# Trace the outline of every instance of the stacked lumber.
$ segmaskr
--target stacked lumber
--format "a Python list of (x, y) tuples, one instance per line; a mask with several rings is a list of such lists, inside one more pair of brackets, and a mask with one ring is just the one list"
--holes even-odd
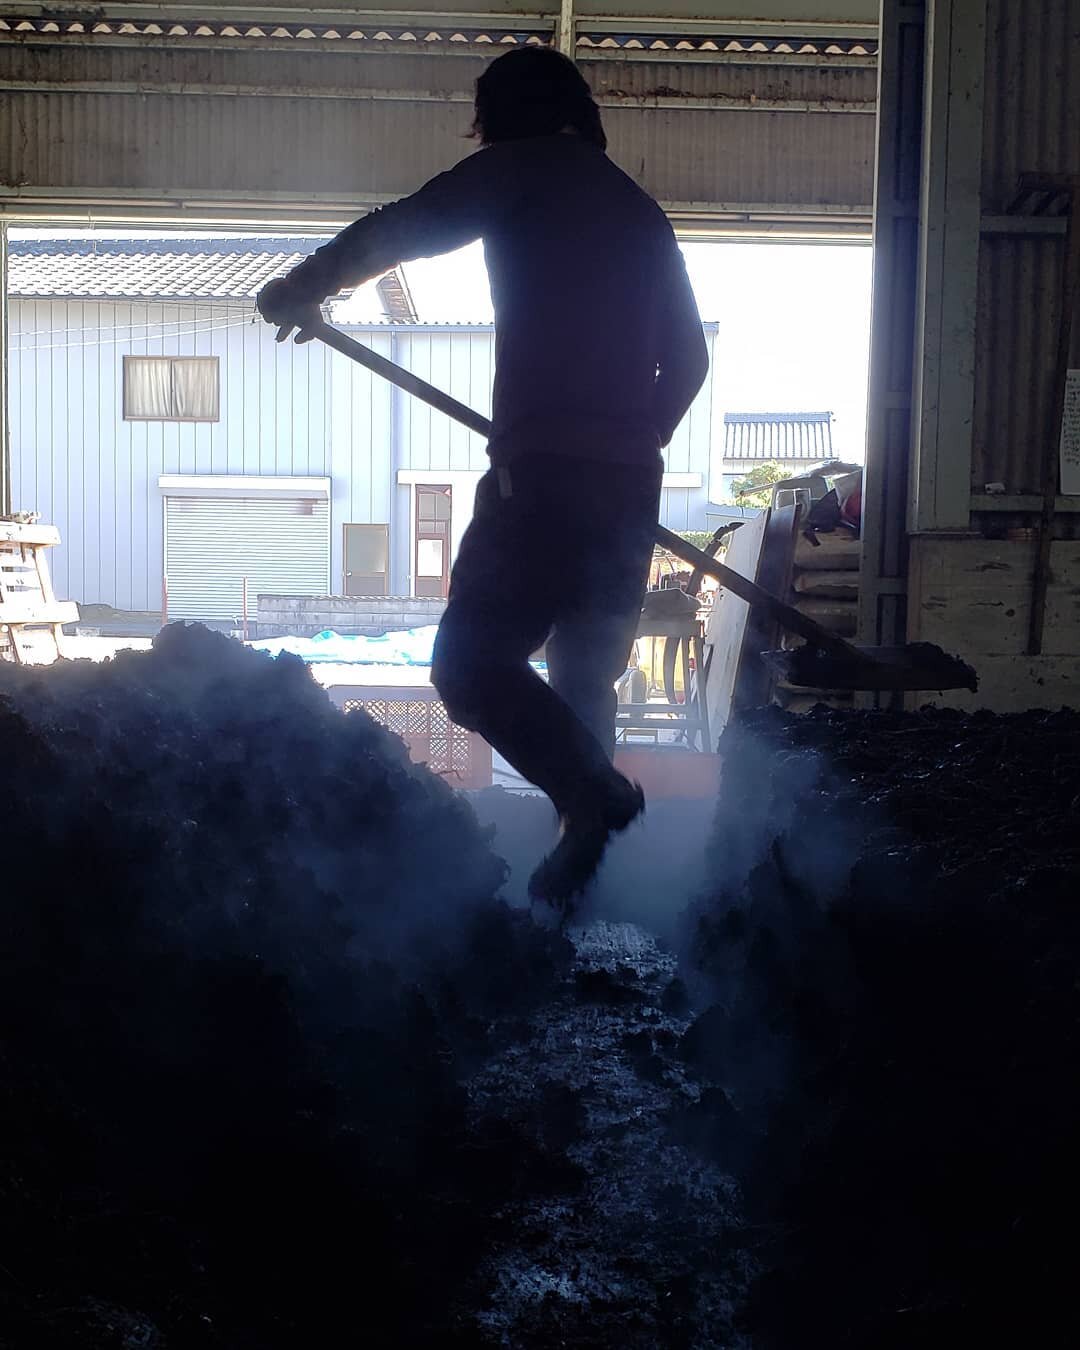
[[(791, 600), (795, 607), (838, 636), (853, 640), (857, 627), (861, 541), (847, 531), (838, 530), (831, 533), (800, 533), (796, 540), (792, 573)], [(851, 707), (853, 695), (846, 691), (808, 690), (780, 685), (776, 691), (776, 701), (791, 711), (803, 712), (820, 703), (838, 707)], [(787, 638), (792, 645), (800, 645), (801, 639)]]
[(49, 664), (63, 655), (63, 625), (78, 621), (79, 613), (76, 603), (58, 601), (53, 591), (47, 560), (47, 550), (61, 542), (57, 527), (0, 519), (0, 660), (20, 664)]

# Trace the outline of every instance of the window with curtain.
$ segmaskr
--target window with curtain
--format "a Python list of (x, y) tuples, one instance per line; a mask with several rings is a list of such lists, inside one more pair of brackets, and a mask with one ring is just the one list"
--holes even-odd
[(219, 363), (217, 357), (155, 357), (125, 356), (124, 361), (123, 392), (124, 419), (131, 420), (219, 421)]

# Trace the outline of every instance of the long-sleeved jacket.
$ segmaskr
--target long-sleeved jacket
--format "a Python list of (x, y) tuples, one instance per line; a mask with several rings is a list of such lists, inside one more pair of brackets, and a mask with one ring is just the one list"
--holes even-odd
[(527, 452), (563, 453), (618, 463), (654, 463), (704, 381), (709, 361), (700, 319), (673, 230), (659, 207), (599, 149), (570, 133), (500, 143), (480, 150), (409, 197), (358, 220), (302, 264), (290, 278), (320, 298), (379, 275), (400, 262), (447, 252), (482, 237), (495, 311), (496, 361), (490, 455), (497, 464)]

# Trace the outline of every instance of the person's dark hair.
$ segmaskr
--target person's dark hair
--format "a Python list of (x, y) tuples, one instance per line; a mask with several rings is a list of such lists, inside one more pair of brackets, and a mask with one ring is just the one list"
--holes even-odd
[(557, 133), (570, 126), (583, 138), (603, 150), (607, 143), (598, 108), (588, 84), (570, 59), (552, 48), (532, 46), (509, 51), (494, 61), (476, 81), (474, 133), (484, 144)]

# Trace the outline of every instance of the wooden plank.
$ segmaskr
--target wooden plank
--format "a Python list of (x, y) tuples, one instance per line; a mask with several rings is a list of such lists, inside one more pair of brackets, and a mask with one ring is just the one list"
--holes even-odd
[[(710, 655), (707, 683), (707, 711), (713, 746), (726, 726), (732, 713), (739, 663), (750, 614), (749, 606), (726, 588), (718, 592), (706, 625), (706, 647)], [(726, 565), (750, 580), (756, 581), (769, 512), (763, 512), (738, 529), (732, 536), (724, 558)]]
[(53, 588), (45, 550), (40, 547), (34, 547), (33, 552), (41, 595), (46, 605), (50, 607), (56, 604), (56, 598)]
[(17, 625), (8, 629), (9, 637), (5, 659), (13, 660), (19, 664), (50, 664), (58, 659), (62, 654), (60, 640), (52, 627), (40, 628), (24, 628)]
[[(1029, 634), (1031, 595), (1036, 546), (1034, 540), (996, 541), (972, 537), (957, 539), (919, 537), (913, 541), (908, 640), (933, 642), (971, 662), (981, 676), (985, 655), (1019, 657), (1025, 653)], [(1080, 660), (1080, 541), (1053, 542), (1050, 557), (1050, 582), (1047, 590), (1044, 654)]]
[(799, 609), (821, 626), (842, 637), (853, 637), (856, 633), (858, 618), (858, 605), (849, 601), (808, 598), (799, 600)]
[(802, 572), (795, 576), (793, 583), (794, 590), (800, 595), (807, 595), (838, 599), (858, 600), (858, 573), (850, 571), (822, 571)]
[(60, 544), (60, 533), (58, 527), (38, 524), (28, 525), (0, 521), (0, 545), (7, 543), (31, 546), (51, 547)]
[(1049, 655), (1031, 656), (1021, 652), (1014, 655), (990, 654), (973, 654), (973, 661), (979, 677), (979, 689), (976, 695), (964, 690), (908, 696), (912, 707), (930, 705), (970, 711), (989, 709), (999, 713), (1019, 712), (1034, 709), (1058, 710), (1063, 707), (1080, 708), (1080, 660), (1074, 655)]
[(15, 625), (69, 624), (79, 622), (79, 609), (77, 603), (72, 601), (59, 602), (55, 600), (50, 606), (39, 602), (26, 604), (9, 602), (0, 603), (0, 624)]
[(836, 531), (832, 533), (818, 533), (813, 536), (817, 541), (816, 545), (810, 542), (802, 532), (798, 535), (795, 546), (794, 565), (797, 570), (842, 570), (859, 571), (862, 549), (861, 540), (845, 532)]

